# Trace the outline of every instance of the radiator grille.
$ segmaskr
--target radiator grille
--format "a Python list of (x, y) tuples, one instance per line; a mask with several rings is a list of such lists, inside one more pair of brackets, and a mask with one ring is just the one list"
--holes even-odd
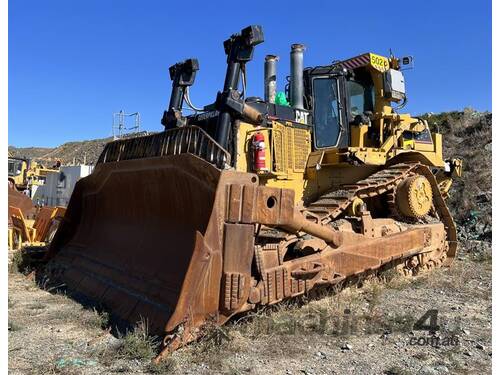
[(286, 169), (285, 164), (286, 160), (285, 135), (285, 128), (282, 124), (274, 123), (273, 126), (273, 130), (272, 137), (273, 135), (274, 157), (274, 167), (276, 172), (285, 173)]
[(274, 167), (275, 171), (280, 173), (297, 172), (303, 172), (306, 166), (308, 156), (310, 152), (310, 133), (307, 129), (295, 128), (291, 126), (286, 126), (280, 123), (274, 122), (272, 136), (273, 136), (274, 158)]
[(310, 152), (310, 134), (307, 130), (301, 129), (294, 129), (294, 171), (303, 171), (306, 166), (308, 156)]
[(295, 169), (294, 168), (293, 162), (294, 163), (293, 157), (294, 147), (293, 130), (295, 130), (291, 127), (287, 127), (286, 129), (287, 141), (287, 167), (290, 171), (291, 170)]

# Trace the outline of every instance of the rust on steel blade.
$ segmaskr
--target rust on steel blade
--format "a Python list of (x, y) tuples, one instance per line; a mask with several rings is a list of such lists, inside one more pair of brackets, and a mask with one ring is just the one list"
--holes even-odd
[(120, 318), (134, 325), (142, 317), (147, 319), (151, 333), (159, 334), (169, 332), (182, 323), (192, 326), (198, 325), (209, 316), (217, 314), (222, 263), (221, 251), (225, 196), (222, 192), (217, 195), (217, 185), (235, 181), (251, 183), (247, 174), (231, 171), (222, 172), (207, 162), (193, 155), (176, 155), (98, 164), (93, 174), (79, 181), (69, 203), (65, 218), (54, 238), (48, 256), (68, 287), (104, 305)]

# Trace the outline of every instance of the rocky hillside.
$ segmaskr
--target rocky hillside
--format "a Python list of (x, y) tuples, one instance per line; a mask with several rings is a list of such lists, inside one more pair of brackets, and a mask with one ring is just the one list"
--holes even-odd
[[(18, 148), (14, 146), (9, 146), (8, 150), (11, 155), (17, 157), (22, 157), (32, 159), (49, 164), (59, 159), (63, 165), (74, 164), (88, 164), (92, 165), (96, 163), (105, 145), (114, 139), (111, 137), (106, 138), (81, 141), (68, 142), (54, 148), (29, 147), (27, 148)], [(126, 135), (123, 137), (135, 137), (135, 136), (151, 134), (147, 132), (140, 132)]]
[(453, 183), (449, 204), (455, 219), (459, 225), (460, 231), (459, 235), (464, 236), (468, 239), (491, 239), (492, 179), (492, 114), (487, 112), (482, 113), (466, 108), (463, 112), (450, 112), (425, 116), (433, 130), (438, 130), (443, 134), (444, 144), (444, 154), (446, 158), (457, 157), (463, 159), (463, 177)]
[(86, 161), (86, 164), (95, 164), (105, 144), (113, 139), (110, 137), (101, 139), (83, 141), (69, 142), (54, 148), (39, 148), (35, 147), (23, 148), (17, 148), (13, 146), (9, 146), (9, 153), (14, 156), (28, 158), (43, 162), (52, 162), (57, 159), (61, 160), (62, 164), (82, 164)]

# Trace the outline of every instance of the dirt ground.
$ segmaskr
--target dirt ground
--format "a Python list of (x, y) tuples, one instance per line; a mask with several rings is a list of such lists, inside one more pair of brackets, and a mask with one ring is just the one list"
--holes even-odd
[[(459, 255), (453, 266), (409, 279), (388, 272), (383, 278), (367, 280), (362, 286), (325, 291), (320, 295), (310, 296), (308, 301), (296, 301), (264, 310), (236, 319), (225, 327), (209, 329), (206, 339), (178, 350), (160, 366), (152, 365), (150, 359), (155, 355), (158, 341), (146, 335), (145, 324), (139, 324), (136, 330), (127, 334), (111, 334), (107, 314), (85, 307), (63, 294), (39, 285), (31, 277), (12, 271), (9, 278), (9, 372), (13, 374), (52, 374), (154, 373), (203, 374), (213, 373), (236, 374), (472, 374), (491, 372), (491, 326), (492, 322), (491, 295), (491, 243), (482, 241), (467, 241), (461, 248)], [(420, 324), (414, 325), (422, 317)]]

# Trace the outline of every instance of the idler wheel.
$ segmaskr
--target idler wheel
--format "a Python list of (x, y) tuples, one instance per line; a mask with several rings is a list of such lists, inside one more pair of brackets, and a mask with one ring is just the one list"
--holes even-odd
[(396, 193), (396, 200), (398, 209), (401, 214), (407, 217), (419, 219), (428, 214), (432, 206), (433, 197), (431, 185), (427, 178), (421, 175), (415, 175), (405, 179), (405, 180), (398, 185)]

